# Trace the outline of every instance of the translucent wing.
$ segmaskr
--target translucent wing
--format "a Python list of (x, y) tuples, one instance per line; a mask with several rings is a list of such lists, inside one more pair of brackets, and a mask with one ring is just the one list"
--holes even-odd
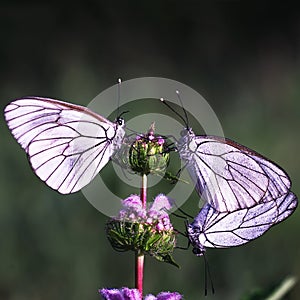
[(192, 223), (188, 225), (188, 233), (189, 239), (194, 248), (193, 252), (198, 255), (202, 255), (204, 252), (206, 247), (215, 248), (225, 248), (242, 245), (252, 240), (257, 238), (266, 232), (269, 228), (285, 219), (293, 213), (297, 206), (297, 197), (291, 192), (286, 195), (282, 196), (277, 199), (248, 208), (241, 209), (233, 212), (218, 213), (211, 205), (207, 204), (202, 208)]
[(52, 99), (44, 98), (30, 97), (12, 101), (5, 109), (5, 117), (9, 128), (18, 142), (27, 154), (33, 170), (37, 176), (52, 188), (63, 194), (73, 193), (79, 190), (89, 183), (107, 163), (110, 158), (120, 145), (125, 133), (123, 126), (120, 121), (113, 123), (84, 107)]
[(219, 212), (229, 212), (243, 208), (251, 207), (259, 203), (267, 202), (278, 198), (288, 193), (292, 184), (287, 174), (278, 166), (261, 155), (252, 150), (227, 139), (214, 136), (197, 136), (190, 130), (186, 130), (178, 144), (178, 150), (181, 157), (187, 164), (186, 166), (197, 190), (198, 194)]

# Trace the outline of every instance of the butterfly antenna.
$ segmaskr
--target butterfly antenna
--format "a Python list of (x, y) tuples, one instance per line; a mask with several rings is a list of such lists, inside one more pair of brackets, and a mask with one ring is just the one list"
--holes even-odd
[(120, 97), (121, 83), (122, 81), (120, 77), (118, 80), (118, 86), (117, 101), (118, 101), (117, 106), (117, 114), (116, 119), (120, 117), (121, 116), (120, 113)]
[(139, 132), (134, 130), (127, 127), (125, 128), (132, 133), (129, 135), (127, 136), (130, 137), (132, 136), (135, 135), (142, 137), (143, 135), (143, 134)]
[(214, 288), (213, 283), (210, 271), (208, 261), (204, 252), (203, 255), (205, 263), (205, 296), (207, 296), (207, 279), (209, 279), (211, 287), (211, 291), (213, 295), (215, 291)]
[(191, 219), (193, 219), (193, 216), (190, 215), (181, 209), (182, 208), (176, 207), (178, 211), (182, 213), (185, 217), (186, 218), (187, 217)]
[(188, 128), (188, 125), (187, 120), (186, 120), (172, 107), (167, 102), (164, 98), (160, 98), (160, 101), (163, 103), (173, 112), (183, 121), (184, 125)]
[(187, 221), (187, 217), (173, 212), (170, 214), (173, 215), (178, 218), (185, 219), (183, 220)]
[(188, 122), (189, 124), (188, 120), (188, 117), (187, 112), (184, 107), (183, 104), (180, 94), (181, 93), (177, 90), (176, 89), (176, 93), (179, 100), (181, 106), (184, 113), (185, 119), (186, 119), (185, 123), (188, 130), (190, 128)]
[(119, 108), (118, 111), (118, 116), (119, 118), (123, 115), (127, 113), (129, 113), (129, 111), (124, 111), (121, 113), (119, 113)]

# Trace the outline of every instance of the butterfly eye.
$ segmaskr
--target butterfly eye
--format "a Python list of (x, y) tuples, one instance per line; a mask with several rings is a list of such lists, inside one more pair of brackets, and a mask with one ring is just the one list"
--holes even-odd
[(180, 133), (181, 137), (183, 137), (189, 134), (189, 130), (187, 129), (183, 129)]
[(194, 255), (195, 254), (197, 256), (202, 256), (204, 252), (204, 250), (202, 250), (199, 248), (194, 247), (192, 251)]
[(117, 120), (117, 124), (120, 126), (123, 126), (125, 123), (124, 119), (119, 117)]

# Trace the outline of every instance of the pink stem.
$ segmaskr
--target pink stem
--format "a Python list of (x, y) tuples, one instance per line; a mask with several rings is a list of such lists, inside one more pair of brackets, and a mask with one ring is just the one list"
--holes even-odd
[[(135, 258), (136, 262), (135, 269), (136, 276), (135, 277), (135, 281), (136, 287), (139, 291), (141, 295), (142, 298), (143, 294), (143, 283), (144, 263), (144, 254), (142, 253), (136, 252), (136, 256)], [(140, 197), (142, 202), (142, 206), (146, 209), (147, 193), (147, 176), (143, 174), (140, 193)]]
[(144, 254), (139, 254), (137, 251), (136, 254), (136, 282), (135, 284), (137, 289), (139, 290), (142, 299), (143, 293), (143, 281), (144, 263)]

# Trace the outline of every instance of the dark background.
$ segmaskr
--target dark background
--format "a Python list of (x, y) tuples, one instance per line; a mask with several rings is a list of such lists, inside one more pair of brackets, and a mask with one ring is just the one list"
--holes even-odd
[[(104, 89), (114, 84), (119, 76), (125, 80), (146, 76), (164, 77), (176, 80), (192, 87), (206, 98), (218, 116), (226, 136), (252, 148), (279, 163), (293, 179), (293, 191), (300, 196), (299, 134), (300, 100), (300, 62), (299, 58), (300, 11), (291, 5), (282, 5), (275, 2), (229, 1), (147, 1), (113, 2), (96, 1), (51, 3), (2, 1), (0, 5), (0, 77), (1, 81), (0, 98), (2, 109), (12, 99), (28, 95), (47, 96), (85, 105)], [(24, 153), (11, 136), (2, 117), (1, 122), (0, 225), (1, 231), (0, 254), (0, 299), (18, 300), (59, 299), (98, 299), (97, 290), (102, 287), (133, 286), (133, 253), (118, 253), (113, 251), (107, 241), (103, 230), (106, 218), (89, 204), (81, 193), (65, 196), (60, 195), (39, 181), (31, 171)], [(288, 275), (300, 276), (299, 210), (291, 218), (273, 229), (261, 238), (241, 247), (223, 250), (208, 250), (207, 254), (216, 291), (215, 295), (206, 299), (241, 299), (256, 291), (267, 291), (278, 284)], [(180, 270), (146, 257), (145, 292), (155, 294), (163, 290), (179, 291), (191, 300), (203, 298), (204, 260), (194, 256), (190, 251), (176, 251), (175, 257), (181, 266)], [(297, 284), (286, 299), (300, 299), (300, 288)], [(184, 205), (185, 209), (194, 216), (198, 210), (194, 203)]]

